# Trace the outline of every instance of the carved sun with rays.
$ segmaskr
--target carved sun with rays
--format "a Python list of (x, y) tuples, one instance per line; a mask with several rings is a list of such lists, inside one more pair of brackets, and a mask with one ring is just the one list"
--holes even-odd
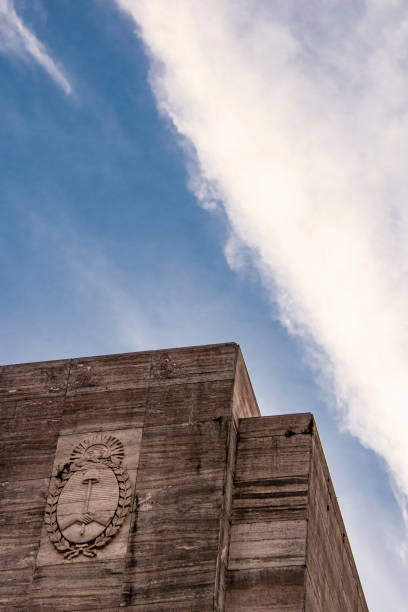
[(75, 462), (87, 460), (92, 461), (97, 461), (103, 459), (109, 459), (120, 465), (124, 456), (124, 450), (122, 442), (115, 437), (111, 435), (101, 433), (99, 434), (93, 434), (79, 443), (73, 450), (70, 457), (71, 461)]

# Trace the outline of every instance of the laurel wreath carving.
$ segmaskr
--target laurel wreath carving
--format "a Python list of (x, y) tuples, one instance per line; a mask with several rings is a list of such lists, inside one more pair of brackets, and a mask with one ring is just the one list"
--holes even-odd
[(68, 560), (72, 559), (82, 554), (87, 557), (95, 557), (98, 549), (106, 545), (119, 531), (127, 515), (131, 501), (131, 487), (127, 471), (121, 466), (109, 459), (102, 459), (100, 462), (112, 469), (118, 482), (119, 490), (119, 498), (117, 507), (114, 515), (101, 534), (89, 542), (81, 544), (71, 542), (63, 536), (59, 527), (57, 519), (57, 509), (58, 501), (64, 487), (72, 474), (76, 471), (83, 469), (81, 465), (74, 462), (66, 465), (54, 480), (52, 488), (46, 500), (45, 524), (50, 540), (58, 551), (64, 554), (64, 558)]

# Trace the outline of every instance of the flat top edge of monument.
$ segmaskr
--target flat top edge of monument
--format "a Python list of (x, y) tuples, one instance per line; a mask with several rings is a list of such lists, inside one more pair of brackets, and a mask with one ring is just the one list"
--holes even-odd
[(239, 427), (240, 435), (258, 436), (283, 435), (289, 437), (300, 434), (310, 434), (317, 433), (317, 429), (313, 413), (308, 412), (303, 413), (286, 413), (271, 415), (265, 415), (249, 417), (240, 419)]
[(78, 361), (97, 359), (121, 357), (130, 357), (133, 355), (145, 355), (155, 353), (171, 352), (172, 353), (191, 350), (208, 350), (220, 347), (232, 347), (236, 349), (241, 347), (238, 343), (232, 341), (230, 342), (225, 342), (200, 345), (193, 345), (178, 347), (169, 347), (136, 351), (132, 351), (120, 353), (111, 353), (92, 355), (87, 355), (48, 360), (30, 361), (24, 362), (0, 363), (0, 369), (18, 366), (34, 365), (61, 364)]

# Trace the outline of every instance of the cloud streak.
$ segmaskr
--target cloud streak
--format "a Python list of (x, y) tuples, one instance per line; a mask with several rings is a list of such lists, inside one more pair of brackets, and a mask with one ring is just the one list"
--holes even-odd
[(213, 0), (202, 3), (188, 1), (117, 0), (120, 7), (134, 17), (151, 59), (151, 81), (159, 107), (190, 146), (195, 167), (193, 186), (196, 196), (208, 207), (208, 192), (224, 206), (233, 232), (233, 247), (228, 250), (232, 266), (241, 246), (249, 247), (272, 301), (279, 304), (280, 319), (290, 332), (301, 336), (325, 383), (334, 393), (345, 425), (362, 443), (378, 452), (388, 464), (402, 509), (406, 511), (408, 488), (408, 453), (405, 446), (408, 427), (408, 282), (408, 210), (406, 168), (408, 153), (408, 85), (406, 79), (408, 32), (408, 12), (404, 3), (397, 0), (390, 5), (374, 0), (363, 3), (279, 3)]
[(72, 89), (71, 84), (52, 58), (47, 51), (45, 47), (31, 31), (25, 26), (15, 10), (14, 5), (12, 0), (0, 0), (0, 53), (16, 55), (20, 57), (32, 59), (42, 67), (48, 74), (63, 90), (67, 94), (72, 94)]

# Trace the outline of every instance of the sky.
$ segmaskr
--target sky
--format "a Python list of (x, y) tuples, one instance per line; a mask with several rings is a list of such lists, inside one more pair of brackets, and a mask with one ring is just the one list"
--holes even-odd
[(0, 0), (0, 360), (3, 364), (231, 341), (240, 343), (262, 414), (314, 412), (369, 608), (373, 612), (408, 611), (408, 453), (405, 434), (408, 429), (408, 286), (408, 211), (406, 171), (408, 140), (408, 6), (404, 0), (353, 0), (205, 0)]

